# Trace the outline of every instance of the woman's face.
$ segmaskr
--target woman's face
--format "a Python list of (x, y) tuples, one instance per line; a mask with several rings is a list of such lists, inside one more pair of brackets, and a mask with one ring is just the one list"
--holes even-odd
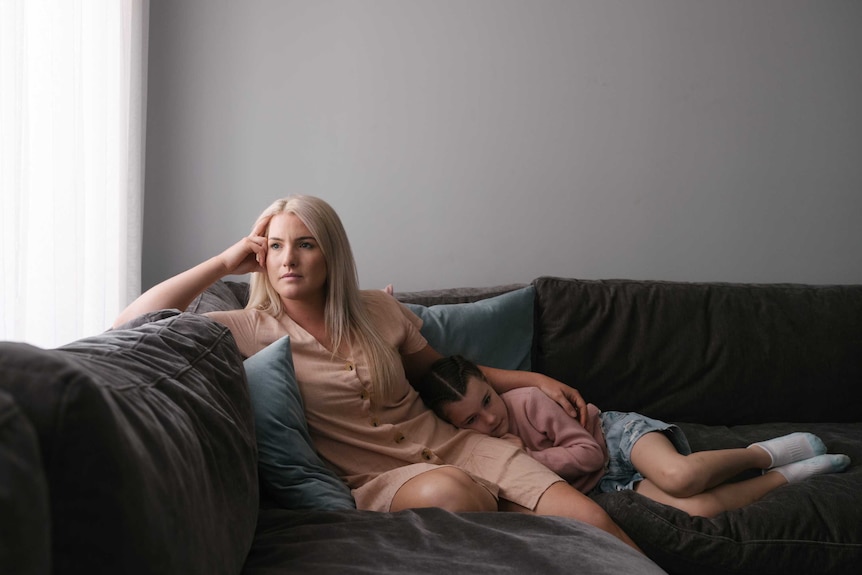
[(266, 265), (268, 278), (278, 294), (284, 299), (293, 300), (314, 300), (325, 298), (324, 292), (327, 276), (327, 264), (319, 245), (306, 226), (295, 214), (285, 212), (273, 216), (268, 226)]
[(508, 432), (509, 426), (507, 409), (502, 399), (485, 380), (472, 376), (468, 380), (464, 397), (460, 400), (451, 402), (443, 406), (443, 412), (447, 419), (456, 427), (473, 430), (496, 437), (501, 437)]

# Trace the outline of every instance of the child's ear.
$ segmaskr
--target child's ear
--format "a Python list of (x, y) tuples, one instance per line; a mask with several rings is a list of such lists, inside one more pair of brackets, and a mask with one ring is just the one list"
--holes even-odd
[(388, 284), (382, 291), (390, 295), (394, 295), (394, 288), (392, 284)]

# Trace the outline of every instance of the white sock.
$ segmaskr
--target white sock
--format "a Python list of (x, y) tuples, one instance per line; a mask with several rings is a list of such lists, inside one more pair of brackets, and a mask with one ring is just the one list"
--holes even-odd
[(841, 454), (823, 454), (801, 461), (794, 462), (783, 466), (773, 468), (770, 472), (777, 472), (783, 475), (787, 479), (788, 483), (794, 483), (815, 475), (840, 472), (846, 469), (849, 465), (851, 461), (847, 455)]
[(778, 467), (791, 463), (808, 459), (826, 453), (826, 447), (820, 438), (813, 434), (805, 432), (796, 432), (784, 436), (761, 442), (754, 443), (748, 447), (756, 446), (761, 447), (770, 455), (772, 462), (770, 467)]

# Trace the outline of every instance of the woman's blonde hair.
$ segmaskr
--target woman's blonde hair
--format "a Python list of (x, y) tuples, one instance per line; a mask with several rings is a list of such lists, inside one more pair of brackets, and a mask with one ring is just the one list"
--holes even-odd
[[(327, 270), (325, 288), (325, 322), (334, 355), (344, 342), (359, 346), (368, 359), (374, 395), (380, 398), (387, 398), (401, 372), (395, 363), (400, 361), (397, 351), (383, 340), (372, 323), (359, 288), (358, 275), (351, 247), (342, 223), (338, 215), (328, 203), (318, 197), (303, 195), (293, 195), (274, 202), (261, 214), (253, 228), (261, 221), (282, 213), (293, 213), (301, 220), (316, 240), (325, 258)], [(248, 309), (259, 309), (279, 318), (284, 312), (282, 301), (265, 272), (252, 273)], [(264, 233), (268, 236), (268, 226)]]

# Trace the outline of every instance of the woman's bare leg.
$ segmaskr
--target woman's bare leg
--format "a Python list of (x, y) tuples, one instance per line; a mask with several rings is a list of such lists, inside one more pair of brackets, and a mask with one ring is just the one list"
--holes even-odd
[(617, 525), (597, 503), (567, 483), (561, 481), (551, 485), (541, 496), (535, 510), (531, 510), (506, 500), (500, 499), (500, 510), (505, 511), (514, 511), (533, 514), (558, 516), (572, 518), (597, 527), (616, 537), (641, 553), (641, 551), (631, 538)]
[(466, 473), (456, 467), (441, 467), (420, 474), (407, 481), (396, 493), (390, 505), (390, 511), (394, 512), (409, 508), (439, 507), (453, 512), (496, 511), (498, 507), (495, 497), (484, 487), (475, 481)]

